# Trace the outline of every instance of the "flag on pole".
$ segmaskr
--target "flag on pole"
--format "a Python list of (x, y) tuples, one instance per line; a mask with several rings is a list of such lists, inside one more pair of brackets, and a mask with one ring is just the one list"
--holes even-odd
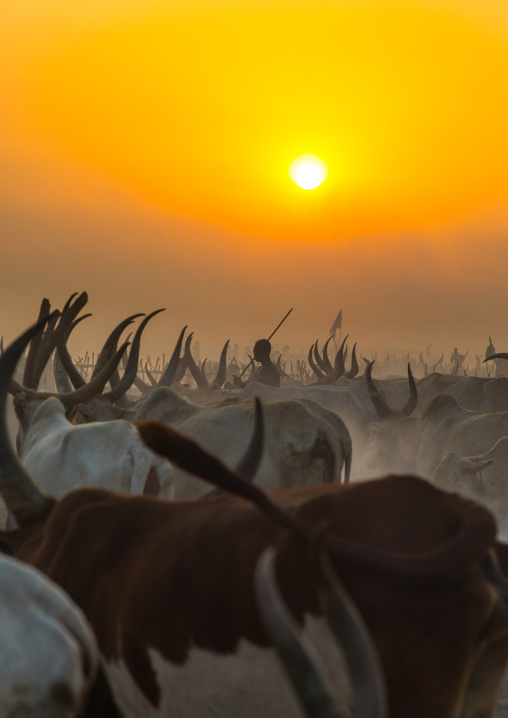
[(329, 331), (330, 336), (335, 336), (337, 329), (341, 329), (342, 321), (342, 309), (341, 309), (338, 314), (336, 318)]

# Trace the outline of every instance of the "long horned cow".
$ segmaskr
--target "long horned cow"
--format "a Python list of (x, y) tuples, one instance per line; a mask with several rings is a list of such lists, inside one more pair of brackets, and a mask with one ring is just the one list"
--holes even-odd
[[(172, 389), (171, 384), (176, 377), (185, 327), (182, 330), (168, 366), (159, 382), (139, 400), (126, 407), (117, 405), (118, 387), (122, 385), (122, 392), (136, 380), (135, 372), (142, 329), (155, 312), (143, 320), (136, 333), (123, 377), (111, 392), (90, 394), (76, 408), (80, 422), (103, 421), (123, 419), (133, 423), (139, 420), (160, 420), (189, 435), (205, 447), (215, 452), (231, 465), (236, 464), (244, 447), (248, 442), (248, 428), (253, 415), (252, 402), (237, 401), (236, 397), (226, 402), (220, 401), (223, 397), (209, 387), (191, 356), (190, 347), (191, 333), (185, 342), (184, 361), (202, 387), (194, 391), (210, 393), (215, 403), (208, 406), (197, 405)], [(352, 439), (345, 423), (336, 413), (303, 396), (298, 399), (289, 397), (265, 403), (266, 449), (256, 480), (259, 485), (268, 490), (301, 484), (331, 482), (349, 481), (352, 463)], [(180, 499), (195, 498), (202, 495), (203, 488), (201, 482), (193, 480), (176, 469), (172, 477), (174, 497)], [(58, 340), (58, 352), (76, 390), (59, 396), (62, 402), (76, 406), (75, 394), (86, 389), (73, 366), (63, 340)], [(117, 343), (108, 341), (110, 352), (101, 351), (104, 367), (90, 383), (96, 382), (112, 361), (113, 350)], [(218, 388), (225, 376), (227, 342), (223, 350), (215, 383)], [(33, 389), (26, 389), (25, 394), (31, 402), (43, 396)], [(129, 317), (111, 333), (118, 342), (119, 331), (134, 317)], [(17, 391), (22, 392), (24, 387), (18, 386)]]
[[(495, 564), (496, 525), (490, 512), (472, 501), (446, 493), (418, 478), (401, 475), (350, 485), (307, 486), (265, 494), (186, 437), (158, 422), (145, 422), (138, 429), (149, 446), (184, 469), (216, 485), (226, 493), (206, 500), (167, 502), (152, 497), (124, 496), (97, 489), (79, 489), (58, 500), (41, 493), (18, 461), (8, 441), (2, 412), (0, 423), (0, 492), (21, 528), (0, 533), (2, 549), (39, 568), (64, 589), (82, 609), (95, 633), (101, 657), (101, 670), (91, 690), (85, 712), (86, 717), (219, 716), (223, 718), (302, 718), (302, 710), (283, 675), (271, 640), (261, 624), (255, 589), (255, 573), (259, 558), (269, 545), (277, 549), (276, 574), (281, 593), (294, 620), (305, 629), (321, 656), (328, 677), (347, 709), (347, 688), (341, 689), (344, 665), (315, 593), (314, 571), (307, 558), (309, 542), (322, 519), (330, 524), (323, 540), (334, 569), (358, 609), (373, 640), (385, 682), (389, 718), (453, 718), (471, 716), (486, 718), (491, 715), (508, 654), (508, 615), (505, 603), (506, 585)], [(41, 324), (37, 324), (13, 343), (0, 359), (0, 406), (4, 409), (9, 379), (24, 348)], [(261, 413), (258, 408), (254, 443), (260, 443)], [(255, 472), (258, 456), (249, 470)]]
[[(75, 488), (91, 485), (122, 492), (160, 494), (171, 499), (173, 491), (173, 475), (169, 463), (149, 450), (141, 440), (134, 426), (125, 420), (116, 420), (75, 426), (66, 415), (77, 402), (89, 399), (102, 389), (120, 359), (120, 355), (126, 344), (118, 352), (116, 345), (122, 329), (138, 315), (133, 315), (119, 325), (110, 335), (98, 359), (95, 374), (87, 385), (78, 373), (71, 374), (75, 388), (58, 394), (38, 391), (38, 383), (49, 353), (58, 345), (69, 324), (86, 299), (86, 294), (72, 304), (70, 299), (62, 312), (51, 315), (51, 322), (58, 320), (57, 326), (46, 330), (41, 340), (38, 334), (31, 340), (22, 385), (11, 379), (10, 390), (14, 395), (14, 405), (19, 421), (17, 447), (23, 464), (35, 479), (42, 490), (58, 497)], [(137, 366), (141, 334), (148, 321), (159, 312), (153, 312), (143, 320), (134, 337), (127, 370), (111, 392), (103, 395), (105, 401), (109, 398), (118, 399), (132, 382)], [(43, 300), (42, 307), (49, 309), (49, 300)]]

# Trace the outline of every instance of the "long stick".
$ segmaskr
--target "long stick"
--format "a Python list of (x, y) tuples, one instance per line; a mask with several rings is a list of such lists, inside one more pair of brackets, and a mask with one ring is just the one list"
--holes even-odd
[[(293, 308), (291, 308), (282, 320), (277, 326), (268, 338), (269, 341), (272, 338), (276, 332), (284, 322), (292, 311), (293, 311)], [(239, 376), (240, 379), (243, 375), (251, 365), (255, 359), (251, 359), (249, 363), (244, 369)]]

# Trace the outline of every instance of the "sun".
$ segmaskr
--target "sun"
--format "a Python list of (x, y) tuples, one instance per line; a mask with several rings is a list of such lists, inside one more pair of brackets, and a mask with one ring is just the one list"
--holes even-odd
[(328, 174), (328, 170), (324, 162), (318, 157), (312, 154), (305, 154), (296, 158), (291, 164), (289, 168), (289, 174), (293, 182), (302, 189), (309, 190), (315, 189), (323, 183), (326, 179)]

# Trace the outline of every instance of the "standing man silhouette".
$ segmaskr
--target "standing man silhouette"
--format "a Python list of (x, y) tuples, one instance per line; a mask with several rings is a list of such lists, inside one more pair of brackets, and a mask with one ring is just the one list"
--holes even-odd
[[(254, 360), (262, 365), (256, 371), (254, 375), (253, 380), (267, 385), (280, 387), (280, 373), (270, 358), (271, 348), (271, 344), (269, 340), (265, 339), (261, 339), (255, 342), (253, 353)], [(235, 388), (244, 388), (248, 382), (243, 382), (237, 375), (232, 378)]]

